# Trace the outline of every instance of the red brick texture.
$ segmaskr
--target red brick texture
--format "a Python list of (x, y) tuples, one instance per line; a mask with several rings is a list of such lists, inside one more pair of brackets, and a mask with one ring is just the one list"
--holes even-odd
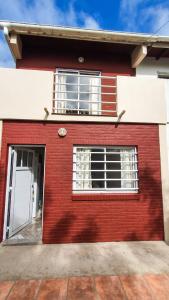
[[(5, 183), (6, 179), (8, 144), (42, 144), (46, 146), (45, 179), (44, 211), (43, 214), (43, 243), (52, 243), (87, 242), (119, 241), (142, 240), (163, 240), (163, 223), (162, 200), (160, 166), (158, 125), (142, 125), (121, 124), (117, 127), (113, 124), (87, 124), (27, 122), (5, 121), (3, 125), (3, 136), (2, 155), (0, 165), (0, 234), (2, 239), (4, 207), (5, 201)], [(74, 195), (72, 193), (72, 175), (73, 145), (128, 145), (137, 146), (138, 150), (139, 184), (139, 194), (135, 195), (128, 194), (118, 195)], [(61, 127), (67, 128), (67, 136), (63, 138), (58, 137), (57, 131)]]

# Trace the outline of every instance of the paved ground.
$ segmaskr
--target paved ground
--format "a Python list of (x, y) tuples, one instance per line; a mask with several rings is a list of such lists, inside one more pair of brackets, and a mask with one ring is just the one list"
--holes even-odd
[(8, 245), (25, 244), (29, 244), (27, 243), (34, 244), (40, 242), (42, 239), (42, 223), (40, 218), (36, 218), (38, 219), (34, 219), (31, 224), (29, 224), (13, 236), (5, 241), (6, 242), (3, 242), (4, 245)]
[(50, 245), (14, 246), (0, 246), (0, 280), (36, 279), (59, 278), (75, 276), (94, 276), (117, 275), (148, 274), (169, 274), (169, 246), (162, 242), (124, 242), (120, 243), (107, 243), (73, 244)]
[(111, 300), (169, 300), (169, 275), (152, 275), (115, 276), (107, 276), (85, 277), (74, 277), (62, 279), (42, 280), (16, 281), (8, 281), (0, 282), (0, 300), (39, 300)]

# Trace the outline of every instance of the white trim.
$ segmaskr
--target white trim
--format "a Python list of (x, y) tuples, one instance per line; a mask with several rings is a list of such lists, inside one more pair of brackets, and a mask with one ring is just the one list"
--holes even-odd
[[(73, 179), (72, 177), (73, 185), (73, 193), (84, 192), (82, 193), (99, 192), (105, 193), (114, 192), (112, 193), (117, 192), (121, 193), (125, 192), (127, 193), (131, 192), (135, 192), (137, 193), (139, 189), (138, 186), (138, 170), (136, 164), (138, 163), (137, 156), (137, 150), (135, 146), (97, 146), (87, 146), (79, 145), (73, 147)], [(117, 149), (127, 151), (131, 151), (132, 149), (132, 153), (128, 152), (133, 160), (131, 162), (132, 166), (130, 166), (135, 168), (131, 170), (130, 171), (131, 167), (129, 170), (125, 170), (126, 174), (128, 172), (133, 174), (135, 178), (108, 178), (107, 180), (107, 172), (109, 172), (109, 171), (106, 167), (107, 162), (108, 163), (125, 163), (129, 164), (130, 163), (129, 159), (128, 161), (117, 160), (119, 161), (106, 161), (106, 155), (113, 154), (119, 154), (119, 156), (121, 152), (117, 152)], [(98, 178), (94, 179), (94, 178), (85, 179), (81, 178), (77, 179), (77, 174), (85, 174), (85, 172), (91, 172), (89, 171), (95, 172), (95, 170), (78, 170), (76, 169), (77, 163), (104, 163), (104, 169), (102, 170), (96, 170), (96, 172), (100, 172), (104, 173), (104, 178)], [(79, 149), (99, 149), (104, 151), (94, 151), (93, 154), (97, 154), (104, 155), (104, 160), (93, 161), (91, 158), (87, 160), (81, 159), (83, 160), (77, 159), (77, 153), (81, 153), (76, 151)], [(92, 181), (104, 182), (104, 188), (85, 188), (85, 190), (81, 188), (79, 189), (77, 188), (76, 183), (81, 182), (94, 182)], [(113, 182), (111, 181), (129, 182), (133, 182), (135, 187), (131, 188), (123, 188), (125, 187), (117, 188), (107, 188), (107, 182)], [(120, 172), (124, 171), (121, 169), (119, 170), (110, 170), (110, 172)], [(106, 151), (110, 149), (111, 151)], [(83, 155), (83, 150), (82, 153)]]
[(8, 159), (7, 174), (6, 185), (5, 202), (4, 218), (3, 233), (3, 241), (6, 240), (7, 223), (7, 219), (8, 205), (8, 201), (9, 185), (10, 174), (11, 160), (11, 156), (13, 149), (12, 151), (12, 146), (9, 146), (8, 153)]

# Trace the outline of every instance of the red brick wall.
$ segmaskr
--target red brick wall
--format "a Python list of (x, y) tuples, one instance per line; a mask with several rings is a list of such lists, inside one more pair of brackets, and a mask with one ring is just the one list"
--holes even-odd
[[(120, 124), (116, 129), (114, 124), (67, 124), (28, 122), (9, 122), (5, 121), (3, 128), (3, 139), (0, 181), (0, 202), (1, 238), (2, 236), (2, 229), (4, 209), (5, 187), (8, 144), (42, 144), (46, 145), (46, 159), (44, 212), (43, 243), (58, 243), (79, 242), (112, 241), (147, 240), (163, 240), (163, 221), (160, 164), (158, 125), (143, 125)], [(72, 196), (72, 153), (74, 144), (91, 145), (134, 145), (138, 147), (139, 172), (139, 185), (140, 191), (138, 195), (105, 195)], [(68, 132), (66, 138), (59, 138), (57, 132), (59, 127), (65, 127)]]

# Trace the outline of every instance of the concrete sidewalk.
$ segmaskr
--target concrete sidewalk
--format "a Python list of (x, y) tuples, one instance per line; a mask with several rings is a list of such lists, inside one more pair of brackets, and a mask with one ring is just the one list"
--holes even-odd
[(155, 274), (169, 274), (169, 246), (162, 242), (121, 242), (119, 243), (101, 243), (79, 244), (42, 245), (22, 246), (0, 246), (0, 280), (34, 279), (55, 278), (59, 277), (84, 276), (109, 275), (121, 275), (144, 274), (148, 273)]

